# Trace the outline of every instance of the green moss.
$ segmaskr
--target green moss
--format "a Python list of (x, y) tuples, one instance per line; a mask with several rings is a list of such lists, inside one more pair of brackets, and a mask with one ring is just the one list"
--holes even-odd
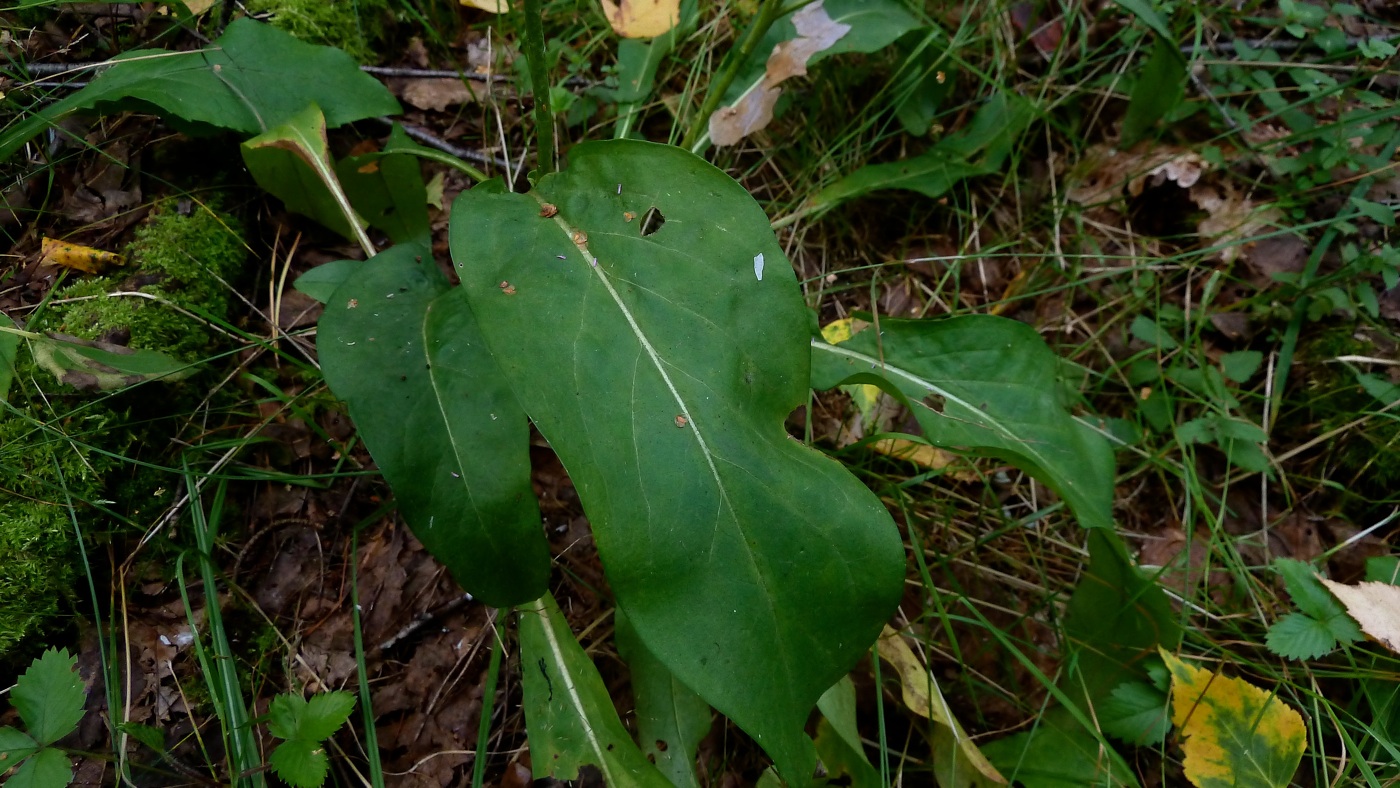
[[(207, 352), (214, 336), (204, 322), (180, 312), (180, 308), (219, 317), (228, 311), (230, 297), (227, 282), (238, 274), (246, 255), (236, 224), (230, 218), (210, 209), (199, 208), (183, 216), (171, 202), (159, 204), (126, 249), (129, 265), (117, 275), (87, 279), (55, 293), (55, 301), (72, 301), (54, 306), (40, 322), (39, 329), (55, 330), (85, 339), (107, 339), (119, 334), (130, 347), (158, 350), (185, 361), (195, 361)], [(121, 291), (133, 291), (154, 296), (154, 300), (136, 296), (93, 297)]]
[[(22, 354), (10, 400), (17, 410), (0, 413), (0, 656), (54, 618), (81, 575), (68, 500), (73, 502), (80, 527), (89, 532), (100, 526), (87, 502), (110, 498), (117, 511), (131, 512), (150, 505), (162, 479), (158, 471), (133, 472), (121, 458), (141, 447), (166, 446), (170, 437), (143, 415), (134, 428), (129, 410), (139, 405), (168, 413), (180, 411), (180, 391), (169, 387), (170, 399), (154, 404), (148, 396), (139, 401), (118, 397), (90, 403), (37, 368), (27, 354)], [(129, 346), (164, 351), (189, 362), (208, 356), (215, 337), (204, 322), (181, 313), (177, 307), (225, 319), (230, 305), (229, 283), (235, 281), (246, 256), (237, 225), (228, 216), (200, 207), (183, 216), (173, 201), (157, 205), (126, 251), (130, 264), (114, 276), (88, 278), (56, 292), (46, 311), (30, 323), (30, 329), (57, 331), (89, 339), (127, 337)], [(155, 297), (106, 296), (114, 291), (138, 291)], [(34, 380), (47, 390), (42, 397), (29, 383)], [(60, 409), (76, 400), (76, 407), (65, 413)]]
[(306, 42), (339, 47), (363, 64), (379, 60), (374, 48), (389, 8), (387, 0), (247, 0), (245, 6), (251, 14), (271, 14), (266, 21)]

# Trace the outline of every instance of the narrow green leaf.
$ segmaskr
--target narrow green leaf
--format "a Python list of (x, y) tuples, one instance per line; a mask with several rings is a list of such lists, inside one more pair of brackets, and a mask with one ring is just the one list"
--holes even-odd
[(281, 124), (313, 102), (327, 109), (327, 124), (332, 128), (364, 118), (398, 114), (402, 111), (392, 94), (378, 80), (361, 72), (355, 60), (339, 49), (303, 43), (288, 33), (244, 17), (231, 23), (223, 35), (208, 48), (187, 53), (150, 49), (124, 53), (86, 87), (32, 115), (0, 135), (0, 160), (7, 160), (23, 144), (74, 111), (153, 108), (173, 120), (249, 134), (260, 133)]
[[(0, 403), (8, 399), (8, 393), (14, 379), (20, 336), (12, 333), (0, 332)], [(6, 315), (3, 319), (5, 325), (13, 326), (14, 322)]]
[(1144, 137), (1151, 128), (1179, 105), (1185, 94), (1186, 64), (1173, 39), (1159, 36), (1155, 41), (1152, 51), (1135, 83), (1123, 123), (1122, 145), (1125, 149)]
[(1162, 39), (1171, 39), (1172, 37), (1165, 18), (1161, 15), (1151, 0), (1115, 0), (1118, 5), (1136, 16)]
[(348, 157), (337, 163), (336, 172), (339, 181), (355, 211), (372, 226), (382, 231), (395, 243), (415, 243), (431, 245), (431, 233), (427, 209), (428, 195), (418, 158), (403, 152), (389, 152), (396, 147), (410, 147), (416, 145), (397, 122), (393, 127), (384, 152)]
[[(810, 354), (806, 347), (807, 317), (792, 270), (754, 199), (719, 169), (679, 149), (630, 140), (578, 145), (567, 171), (544, 177), (529, 196), (480, 186), (459, 196), (453, 211), (452, 252), (481, 329), (522, 404), (562, 459), (583, 500), (616, 598), (645, 644), (681, 681), (751, 734), (793, 780), (809, 779), (816, 756), (802, 727), (818, 697), (863, 655), (899, 598), (904, 562), (899, 536), (881, 502), (841, 465), (789, 438), (783, 425), (789, 413), (806, 401)], [(658, 229), (644, 220), (653, 208), (665, 219)]]
[(63, 788), (71, 782), (73, 775), (72, 765), (67, 755), (57, 749), (45, 748), (23, 762), (16, 771), (5, 783), (6, 788)]
[(549, 553), (530, 480), (528, 423), (480, 336), (476, 323), (460, 292), (452, 289), (425, 248), (400, 244), (358, 267), (332, 297), (318, 326), (318, 347), (325, 377), (333, 392), (349, 404), (351, 415), (378, 466), (393, 489), (404, 518), (429, 551), (449, 568), (457, 582), (488, 605), (503, 607), (532, 599), (544, 591), (550, 569)]
[[(349, 239), (356, 240), (363, 237), (364, 220), (355, 215), (340, 187), (330, 160), (324, 118), (319, 107), (312, 104), (283, 124), (245, 142), (241, 147), (242, 156), (250, 172), (261, 187), (282, 201), (289, 210), (305, 215)], [(366, 238), (361, 244), (369, 250), (373, 249)], [(348, 216), (355, 216), (353, 225)]]
[(106, 342), (82, 339), (48, 331), (45, 335), (28, 337), (35, 361), (39, 366), (54, 375), (57, 380), (80, 390), (115, 390), (153, 380), (176, 381), (188, 376), (194, 367), (158, 351), (131, 348)]
[(848, 675), (827, 690), (817, 702), (823, 717), (818, 724), (814, 743), (821, 761), (826, 768), (828, 781), (844, 777), (852, 788), (880, 788), (880, 774), (870, 763), (865, 754), (857, 728), (855, 686)]
[(891, 189), (914, 191), (931, 198), (940, 197), (964, 179), (1000, 171), (1015, 142), (1033, 116), (1030, 105), (1024, 101), (1004, 93), (998, 93), (982, 107), (967, 128), (943, 139), (919, 156), (901, 161), (865, 166), (826, 187), (810, 198), (804, 211), (819, 215), (842, 203), (875, 191)]
[(670, 784), (638, 749), (619, 720), (608, 691), (591, 660), (579, 645), (552, 596), (547, 595), (520, 608), (519, 627), (525, 715), (530, 733), (529, 742), (534, 778), (577, 779), (580, 766), (592, 764), (601, 771), (605, 785), (669, 788)]
[(618, 653), (629, 666), (636, 707), (634, 711), (638, 738), (642, 751), (677, 788), (699, 788), (696, 770), (696, 757), (699, 744), (712, 728), (713, 711), (707, 703), (677, 679), (642, 643), (622, 611), (618, 608), (615, 612), (615, 634)]
[(1106, 441), (1091, 429), (1075, 422), (1056, 399), (1058, 359), (1031, 327), (1009, 319), (973, 315), (939, 320), (881, 319), (879, 338), (869, 329), (836, 346), (813, 338), (813, 386), (822, 390), (846, 383), (872, 383), (905, 400), (931, 443), (940, 447), (1000, 457), (1018, 466), (1058, 491), (1086, 527), (1112, 526), (1113, 455)]
[(76, 671), (76, 657), (69, 654), (66, 649), (57, 650), (52, 648), (45, 651), (20, 677), (10, 695), (11, 702), (25, 724), (28, 734), (41, 745), (52, 744), (75, 730), (83, 715), (83, 708), (86, 697), (81, 679)]
[(274, 749), (269, 757), (269, 764), (282, 780), (295, 788), (317, 788), (323, 784), (328, 773), (329, 761), (323, 745), (315, 741), (295, 739), (282, 742)]

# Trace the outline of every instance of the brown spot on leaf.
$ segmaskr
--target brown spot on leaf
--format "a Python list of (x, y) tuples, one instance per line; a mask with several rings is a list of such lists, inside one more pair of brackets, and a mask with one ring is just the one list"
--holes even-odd
[(683, 414), (676, 416), (674, 421), (677, 428), (684, 428), (688, 423), (688, 418)]
[(539, 216), (543, 218), (550, 218), (558, 214), (558, 207), (549, 203), (542, 204)]

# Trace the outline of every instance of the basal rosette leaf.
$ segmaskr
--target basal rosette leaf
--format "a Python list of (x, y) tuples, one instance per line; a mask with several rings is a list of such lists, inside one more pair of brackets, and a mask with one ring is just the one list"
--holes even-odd
[(427, 250), (413, 244), (393, 247), (352, 270), (330, 298), (318, 327), (318, 349), (325, 377), (333, 392), (348, 403), (359, 432), (399, 502), (400, 510), (414, 533), (465, 589), (490, 606), (508, 606), (533, 599), (545, 590), (550, 568), (549, 554), (530, 480), (527, 422), (481, 339), (468, 305), (440, 273)]
[(839, 464), (787, 436), (783, 421), (806, 397), (809, 368), (806, 315), (793, 274), (756, 202), (724, 172), (677, 148), (631, 141), (582, 144), (571, 151), (569, 170), (542, 178), (531, 195), (505, 193), (498, 183), (465, 192), (454, 206), (451, 244), (462, 282), (487, 342), (524, 408), (560, 456), (582, 497), (616, 598), (647, 648), (685, 684), (755, 737), (791, 780), (806, 781), (816, 758), (802, 727), (818, 697), (868, 649), (897, 601), (903, 576), (901, 537), (878, 499)]

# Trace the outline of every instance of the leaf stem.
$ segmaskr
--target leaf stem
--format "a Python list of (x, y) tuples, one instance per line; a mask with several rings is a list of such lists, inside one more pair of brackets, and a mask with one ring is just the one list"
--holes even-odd
[(540, 0), (524, 0), (523, 7), (524, 48), (527, 59), (534, 98), (534, 109), (537, 139), (537, 161), (542, 174), (555, 172), (553, 113), (550, 100), (550, 88), (542, 23), (543, 13)]
[(783, 4), (781, 0), (764, 0), (740, 47), (730, 53), (717, 79), (711, 83), (699, 111), (681, 144), (682, 148), (693, 151), (707, 134), (709, 118), (718, 107), (719, 103), (738, 74), (740, 68), (748, 59), (773, 23), (781, 16)]

